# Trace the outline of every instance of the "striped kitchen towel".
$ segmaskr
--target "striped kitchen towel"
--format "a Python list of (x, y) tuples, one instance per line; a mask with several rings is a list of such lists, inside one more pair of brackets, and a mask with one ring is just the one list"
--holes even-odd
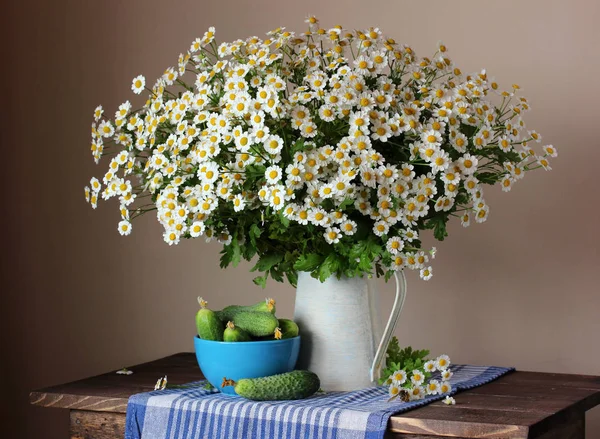
[[(133, 395), (128, 401), (125, 435), (125, 439), (144, 439), (261, 438), (359, 439), (383, 438), (390, 416), (425, 405), (445, 397), (438, 395), (406, 403), (399, 401), (388, 402), (387, 387), (381, 386), (355, 391), (318, 394), (304, 400), (256, 402), (239, 397), (221, 394), (214, 390), (203, 389), (204, 381), (182, 388), (174, 388)], [(452, 365), (454, 373), (450, 381), (454, 393), (485, 384), (513, 370), (509, 368), (459, 365)]]

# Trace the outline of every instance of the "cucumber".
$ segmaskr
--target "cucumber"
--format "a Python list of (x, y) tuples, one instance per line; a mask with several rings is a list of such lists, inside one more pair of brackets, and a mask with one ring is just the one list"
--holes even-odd
[(236, 326), (250, 334), (251, 336), (260, 337), (274, 334), (276, 327), (277, 329), (278, 322), (277, 318), (271, 313), (254, 311), (238, 311), (233, 318), (233, 322)]
[(282, 339), (292, 338), (298, 336), (299, 332), (299, 328), (295, 322), (289, 319), (278, 319), (278, 327), (280, 328), (281, 334)]
[(234, 315), (238, 312), (243, 311), (252, 311), (269, 312), (274, 315), (276, 310), (275, 305), (275, 300), (271, 298), (266, 298), (265, 300), (249, 306), (233, 305), (227, 307), (220, 311), (217, 311), (217, 315), (219, 319), (225, 323), (229, 321), (233, 320)]
[(228, 342), (239, 342), (250, 341), (251, 339), (250, 335), (245, 331), (241, 329), (236, 327), (233, 322), (229, 321), (226, 326), (223, 336), (223, 341)]
[(198, 335), (201, 339), (217, 341), (222, 341), (224, 328), (223, 323), (219, 320), (214, 312), (206, 307), (208, 303), (200, 297), (197, 298), (201, 308), (196, 315), (196, 324)]
[(294, 400), (306, 398), (314, 394), (320, 388), (320, 381), (317, 375), (312, 372), (305, 370), (296, 370), (291, 372), (261, 378), (241, 379), (237, 382), (224, 378), (222, 387), (229, 386), (234, 386), (235, 392), (239, 395), (245, 398), (258, 401), (283, 400)]

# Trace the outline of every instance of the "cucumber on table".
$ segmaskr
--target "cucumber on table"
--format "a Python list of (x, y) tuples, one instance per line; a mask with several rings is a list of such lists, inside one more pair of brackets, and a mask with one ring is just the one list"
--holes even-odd
[(258, 401), (281, 400), (293, 400), (306, 398), (314, 394), (320, 388), (320, 381), (317, 375), (312, 372), (305, 370), (297, 370), (290, 372), (261, 378), (241, 379), (237, 382), (223, 378), (222, 387), (229, 386), (233, 386), (237, 394), (245, 398)]
[(201, 338), (206, 340), (221, 341), (223, 340), (223, 334), (224, 330), (223, 323), (219, 320), (214, 312), (207, 308), (207, 302), (200, 297), (197, 298), (201, 308), (196, 315), (196, 323), (198, 335)]

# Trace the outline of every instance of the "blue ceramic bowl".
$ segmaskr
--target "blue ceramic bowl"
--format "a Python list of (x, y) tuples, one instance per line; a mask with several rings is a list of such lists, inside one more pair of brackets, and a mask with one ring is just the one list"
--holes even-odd
[(288, 372), (294, 370), (298, 357), (300, 345), (300, 336), (288, 339), (263, 341), (235, 342), (224, 342), (204, 340), (195, 335), (194, 341), (197, 360), (203, 374), (211, 384), (225, 394), (236, 395), (233, 386), (221, 387), (224, 377), (236, 381), (243, 378), (254, 378), (268, 376)]

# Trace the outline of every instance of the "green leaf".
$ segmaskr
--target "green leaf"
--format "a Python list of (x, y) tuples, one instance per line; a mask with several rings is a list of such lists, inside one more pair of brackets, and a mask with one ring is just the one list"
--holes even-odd
[(319, 281), (323, 282), (333, 274), (337, 272), (340, 268), (340, 261), (335, 253), (330, 253), (322, 264), (319, 268), (318, 275)]
[(226, 246), (221, 250), (220, 255), (221, 253), (220, 262), (220, 268), (225, 268), (229, 266), (229, 265), (232, 261), (233, 253), (230, 248), (230, 246)]
[(283, 282), (284, 278), (283, 279), (283, 274), (281, 271), (274, 269), (276, 268), (271, 268), (269, 272), (271, 276), (275, 281), (279, 282)]
[(250, 243), (247, 242), (246, 244), (242, 246), (242, 255), (245, 260), (249, 261), (256, 255), (257, 251), (256, 247)]
[(256, 271), (266, 272), (270, 270), (274, 266), (283, 260), (283, 255), (278, 253), (272, 253), (261, 256), (259, 260), (255, 266), (250, 270), (251, 272)]
[(232, 254), (231, 261), (234, 267), (237, 267), (239, 263), (241, 260), (241, 249), (240, 247), (237, 239), (233, 239), (230, 245), (232, 248)]
[(291, 286), (295, 288), (297, 286), (298, 276), (297, 272), (292, 270), (290, 270), (285, 273), (289, 283), (290, 283)]
[(476, 173), (476, 175), (475, 175), (479, 181), (485, 184), (494, 184), (499, 180), (499, 176), (497, 173), (487, 172), (482, 172), (480, 173)]
[(256, 247), (256, 239), (260, 237), (262, 233), (262, 231), (258, 226), (256, 223), (253, 223), (250, 228), (249, 231), (249, 235), (252, 245)]
[(339, 208), (340, 210), (344, 210), (345, 208), (354, 204), (354, 199), (350, 198), (346, 198), (341, 204), (340, 202)]
[(301, 255), (296, 261), (293, 266), (295, 270), (300, 271), (304, 271), (309, 272), (314, 270), (319, 267), (323, 260), (323, 258), (321, 255), (314, 253), (310, 253), (305, 255)]
[(392, 270), (388, 270), (387, 272), (386, 270), (385, 276), (385, 280), (386, 282), (394, 275), (394, 271)]
[(304, 149), (305, 147), (304, 139), (300, 138), (301, 139), (298, 139), (292, 147), (291, 149), (292, 153), (293, 154)]
[(443, 241), (448, 235), (446, 228), (446, 223), (448, 220), (448, 214), (437, 216), (431, 218), (425, 222), (425, 229), (433, 229), (434, 235), (435, 238), (440, 241)]
[(290, 223), (289, 219), (284, 216), (282, 212), (279, 213), (279, 218), (281, 222), (282, 225), (286, 228), (288, 228)]
[(266, 273), (265, 275), (256, 277), (253, 280), (253, 282), (257, 285), (261, 286), (264, 289), (266, 286), (266, 281), (268, 276)]

